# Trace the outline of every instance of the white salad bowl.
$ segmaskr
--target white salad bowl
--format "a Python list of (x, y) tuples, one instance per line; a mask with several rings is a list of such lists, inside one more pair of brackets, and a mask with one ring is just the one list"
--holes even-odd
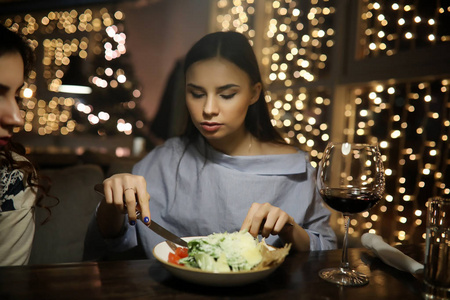
[[(182, 266), (171, 263), (168, 262), (168, 256), (170, 252), (174, 252), (168, 245), (166, 242), (162, 242), (154, 247), (153, 252), (154, 257), (163, 264), (166, 269), (172, 274), (177, 277), (192, 283), (220, 287), (239, 286), (249, 284), (260, 280), (268, 276), (277, 269), (278, 265), (257, 270), (244, 271), (220, 273), (216, 273), (190, 267)], [(203, 238), (201, 237), (184, 237), (183, 239), (187, 241), (194, 239)]]

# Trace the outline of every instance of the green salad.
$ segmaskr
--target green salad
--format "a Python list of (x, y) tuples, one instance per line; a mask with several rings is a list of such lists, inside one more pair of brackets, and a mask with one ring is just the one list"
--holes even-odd
[(212, 234), (204, 238), (195, 239), (188, 242), (188, 256), (179, 260), (179, 263), (189, 267), (198, 268), (206, 271), (215, 272), (228, 272), (250, 270), (260, 263), (262, 259), (261, 248), (265, 245), (261, 243), (249, 233), (245, 231), (230, 233), (218, 233)]

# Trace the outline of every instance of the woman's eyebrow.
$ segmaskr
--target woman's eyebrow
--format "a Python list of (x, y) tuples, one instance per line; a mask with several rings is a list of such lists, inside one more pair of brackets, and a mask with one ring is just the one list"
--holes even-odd
[(202, 90), (205, 89), (200, 86), (190, 83), (189, 84), (188, 82), (187, 87), (190, 87), (194, 89), (200, 89)]
[[(8, 86), (1, 83), (0, 84), (0, 90), (4, 92), (9, 91), (11, 88)], [(24, 83), (16, 90), (16, 94), (18, 92), (24, 87), (25, 83)]]
[(0, 89), (4, 91), (8, 91), (10, 89), (9, 86), (5, 85), (1, 83), (0, 84)]
[[(230, 88), (239, 87), (240, 87), (239, 85), (235, 84), (228, 84), (221, 86), (215, 89), (219, 92), (221, 92)], [(204, 90), (204, 88), (200, 86), (196, 85), (192, 83), (187, 83), (186, 85), (191, 88), (199, 90)]]
[(226, 90), (230, 88), (237, 87), (239, 87), (239, 85), (235, 84), (226, 84), (228, 85), (221, 86), (217, 88), (217, 91), (220, 91), (218, 92)]

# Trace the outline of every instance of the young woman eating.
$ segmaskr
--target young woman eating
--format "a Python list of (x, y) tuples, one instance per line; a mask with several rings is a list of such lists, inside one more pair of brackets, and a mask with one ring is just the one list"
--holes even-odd
[[(328, 223), (330, 212), (323, 205), (315, 183), (315, 170), (310, 164), (306, 153), (286, 143), (272, 125), (256, 58), (252, 48), (245, 36), (235, 32), (217, 32), (204, 36), (188, 52), (185, 59), (186, 106), (189, 114), (185, 130), (179, 137), (172, 138), (154, 149), (133, 168), (133, 174), (117, 174), (104, 181), (105, 199), (100, 203), (94, 220), (91, 224), (86, 241), (86, 250), (90, 259), (99, 258), (106, 251), (122, 251), (141, 244), (149, 258), (154, 245), (164, 240), (144, 226), (154, 220), (179, 236), (201, 236), (213, 233), (247, 230), (254, 236), (260, 235), (266, 238), (266, 242), (275, 246), (292, 243), (292, 249), (302, 251), (332, 249), (336, 247), (335, 236)], [(140, 209), (143, 222), (136, 222), (136, 209)]]

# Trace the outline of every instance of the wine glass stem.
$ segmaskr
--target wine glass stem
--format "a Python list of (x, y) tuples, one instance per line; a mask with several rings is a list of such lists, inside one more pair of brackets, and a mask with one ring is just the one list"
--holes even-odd
[(343, 242), (343, 246), (341, 262), (340, 268), (343, 269), (349, 269), (349, 265), (347, 253), (348, 234), (350, 222), (350, 216), (346, 214), (344, 214), (345, 222), (344, 221), (345, 227), (345, 233)]

